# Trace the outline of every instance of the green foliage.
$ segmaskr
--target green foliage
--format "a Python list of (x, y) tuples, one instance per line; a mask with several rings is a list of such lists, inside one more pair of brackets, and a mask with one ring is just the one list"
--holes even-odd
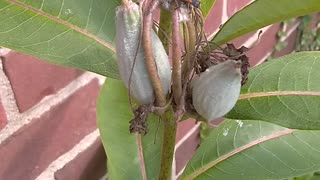
[(303, 0), (305, 1), (297, 0), (257, 0), (252, 3), (239, 11), (226, 22), (212, 40), (214, 42), (221, 45), (235, 38), (245, 34), (249, 32), (254, 31), (271, 24), (291, 18), (307, 14), (318, 11), (320, 11), (320, 4), (318, 0)]
[(254, 68), (250, 71), (248, 83), (242, 88), (240, 98), (234, 108), (226, 117), (233, 119), (250, 120), (259, 120), (266, 121), (290, 128), (299, 129), (320, 129), (320, 78), (320, 52), (303, 52), (285, 56), (271, 60), (259, 66)]
[[(209, 129), (203, 125), (201, 146), (186, 168), (181, 179), (242, 179), (246, 180), (255, 179), (293, 179), (314, 180), (319, 179), (320, 161), (320, 147), (319, 143), (320, 135), (320, 105), (320, 52), (296, 53), (295, 54), (272, 60), (255, 68), (250, 72), (248, 83), (242, 88), (240, 100), (231, 112), (227, 115), (228, 119), (216, 129)], [(94, 72), (105, 76), (117, 78), (118, 72), (116, 63), (114, 43), (115, 31), (114, 22), (115, 8), (120, 4), (120, 0), (68, 0), (46, 1), (5, 0), (0, 2), (0, 45), (41, 58), (49, 62), (62, 65)], [(144, 179), (158, 179), (160, 166), (160, 159), (163, 129), (163, 124), (158, 124), (158, 117), (151, 114), (148, 119), (149, 133), (143, 137), (129, 133), (129, 122), (133, 116), (128, 100), (127, 90), (120, 80), (111, 79), (106, 80), (99, 96), (97, 106), (98, 124), (103, 144), (108, 157), (108, 179)], [(320, 4), (318, 0), (257, 0), (238, 12), (224, 24), (212, 41), (220, 45), (240, 36), (268, 25), (294, 17), (320, 11)], [(206, 18), (216, 0), (201, 1), (202, 12)], [(312, 33), (317, 37), (314, 41), (320, 44), (319, 31)], [(281, 49), (286, 44), (279, 44), (276, 48)], [(279, 34), (280, 38), (285, 34)]]
[(215, 0), (204, 0), (206, 1), (201, 1), (201, 8), (203, 15), (205, 18), (207, 17), (215, 2)]
[(203, 141), (209, 134), (211, 130), (211, 129), (208, 123), (206, 122), (201, 122), (200, 127), (200, 140)]
[(120, 0), (94, 0), (90, 1), (86, 0), (69, 0), (39, 1), (16, 1), (2, 0), (0, 3), (0, 46), (6, 47), (38, 57), (52, 63), (90, 71), (103, 75), (111, 77), (118, 77), (118, 72), (115, 57), (114, 39), (115, 33), (115, 26), (114, 21), (115, 9), (119, 4)]
[(274, 48), (275, 48), (276, 51), (281, 51), (283, 49), (287, 47), (288, 43), (285, 41), (281, 41), (277, 43)]
[[(158, 118), (153, 115), (149, 116), (148, 121), (149, 133), (141, 138), (137, 135), (129, 133), (129, 122), (133, 117), (133, 116), (129, 103), (127, 90), (121, 81), (113, 79), (107, 79), (100, 93), (97, 104), (98, 126), (100, 131), (101, 137), (108, 159), (108, 178), (111, 179), (136, 179), (142, 179), (144, 170), (146, 174), (147, 179), (157, 179), (160, 165), (160, 151), (161, 151), (163, 124), (159, 124)], [(139, 154), (143, 154), (143, 159), (142, 161)]]
[(307, 15), (300, 18), (299, 17), (300, 22), (299, 26), (297, 30), (297, 37), (295, 50), (298, 51), (311, 51), (320, 50), (320, 18), (319, 16), (313, 17), (315, 18), (314, 21), (316, 22), (315, 27), (311, 27), (313, 26), (312, 17), (311, 15)]
[(320, 136), (320, 131), (292, 130), (266, 122), (250, 120), (226, 120), (219, 127), (213, 130), (200, 146), (194, 156), (188, 164), (183, 174), (181, 179), (211, 179), (228, 180), (232, 179), (243, 180), (283, 179), (306, 174), (320, 169), (320, 158), (319, 154), (320, 148), (319, 140)]
[(286, 179), (289, 180), (320, 180), (320, 173), (318, 172), (313, 172), (315, 173), (310, 173), (302, 176)]

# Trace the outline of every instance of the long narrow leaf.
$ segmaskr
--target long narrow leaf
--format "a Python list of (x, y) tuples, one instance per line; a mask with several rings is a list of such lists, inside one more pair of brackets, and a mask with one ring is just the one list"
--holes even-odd
[(320, 143), (320, 131), (291, 130), (270, 123), (259, 121), (253, 121), (227, 120), (217, 128), (213, 130), (200, 146), (196, 153), (187, 166), (183, 174), (181, 179), (210, 179), (229, 180), (233, 179), (244, 180), (284, 179), (299, 176), (316, 171), (320, 169)]
[[(158, 123), (156, 116), (151, 115), (148, 120), (149, 133), (146, 135), (141, 137), (135, 134), (129, 134), (129, 122), (133, 117), (128, 101), (127, 90), (121, 81), (112, 79), (107, 79), (100, 93), (97, 105), (98, 125), (105, 150), (107, 154), (108, 162), (108, 175), (109, 179), (143, 179), (144, 176), (148, 179), (158, 179), (158, 176), (160, 164), (160, 155), (162, 140), (161, 136), (163, 129), (162, 125)], [(158, 131), (158, 134), (153, 134)]]
[(203, 13), (203, 16), (206, 18), (209, 13), (214, 5), (215, 1), (216, 0), (204, 0), (206, 1), (201, 1), (201, 9)]
[(304, 15), (319, 11), (320, 11), (320, 5), (319, 0), (255, 0), (254, 2), (239, 11), (226, 22), (212, 40), (214, 42), (221, 45), (229, 41), (245, 34), (249, 32), (255, 31), (261, 28), (277, 22), (285, 20), (290, 18)]
[(115, 50), (113, 41), (115, 34), (114, 19), (115, 11), (115, 7), (119, 5), (120, 0), (65, 0), (43, 1), (7, 0), (2, 0), (0, 4), (0, 46), (6, 47), (38, 57), (53, 63), (90, 71), (110, 77), (118, 77), (118, 73), (115, 60)]
[(234, 108), (226, 117), (233, 119), (252, 120), (261, 120), (266, 121), (290, 128), (295, 129), (320, 129), (320, 59), (320, 52), (303, 52), (285, 56), (272, 60), (252, 69), (249, 74), (249, 82), (242, 88), (240, 98)]

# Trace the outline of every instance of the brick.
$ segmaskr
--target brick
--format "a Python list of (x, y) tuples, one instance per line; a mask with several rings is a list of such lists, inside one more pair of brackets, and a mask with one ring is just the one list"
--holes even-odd
[(227, 3), (227, 14), (229, 18), (235, 13), (247, 5), (252, 1), (250, 0), (240, 0), (242, 1), (236, 0), (230, 0), (226, 1)]
[(273, 48), (277, 41), (276, 33), (278, 32), (279, 28), (279, 24), (276, 24), (272, 26), (262, 35), (261, 36), (259, 42), (259, 44), (251, 49), (252, 50), (248, 51), (247, 56), (249, 57), (251, 65), (253, 66), (256, 64), (266, 56), (269, 51), (270, 53), (273, 49)]
[[(250, 0), (241, 0), (243, 1), (235, 0), (227, 0), (229, 1), (221, 0), (216, 0), (214, 5), (209, 14), (205, 23), (204, 28), (206, 33), (211, 34), (216, 31), (219, 27), (221, 25), (226, 22), (221, 22), (223, 21), (227, 21), (233, 15), (242, 8), (249, 4)], [(223, 3), (226, 3), (226, 15), (225, 13), (227, 19), (222, 20), (223, 12)]]
[(198, 147), (200, 143), (199, 134), (199, 130), (198, 130), (192, 134), (176, 151), (176, 172), (179, 173), (184, 167), (192, 157), (194, 153)]
[(1, 98), (0, 101), (0, 131), (4, 126), (5, 128), (5, 126), (7, 122), (7, 120), (6, 113), (3, 106), (1, 102)]
[(310, 30), (316, 28), (317, 28), (317, 26), (319, 22), (320, 18), (320, 14), (318, 13), (315, 13), (311, 14), (312, 18), (311, 22), (309, 26), (309, 28)]
[(4, 64), (4, 70), (12, 86), (17, 102), (18, 107), (20, 112), (24, 112), (36, 104), (44, 97), (48, 95), (54, 94), (69, 83), (71, 81), (80, 75), (82, 72), (80, 71), (51, 64), (39, 59), (35, 58), (31, 56), (15, 52), (11, 52), (6, 55), (3, 62)]
[[(251, 66), (253, 66), (259, 62), (266, 54), (273, 51), (273, 49), (277, 42), (277, 33), (280, 27), (279, 23), (272, 26), (260, 36), (259, 40), (257, 35), (255, 38), (257, 39), (254, 39), (260, 43), (257, 44), (253, 43), (253, 47), (248, 47), (251, 48), (247, 53)], [(279, 52), (275, 52), (274, 57), (278, 57), (289, 53), (294, 49), (296, 32), (292, 33), (286, 40), (288, 42), (288, 46), (284, 49)], [(251, 37), (256, 35), (255, 32), (250, 32), (231, 41), (230, 43), (232, 43), (238, 48), (239, 48)], [(287, 28), (290, 29), (291, 25)]]
[[(247, 40), (253, 36), (255, 36), (255, 33), (257, 32), (252, 32), (245, 34), (237, 38), (236, 38), (230, 42), (232, 43), (238, 48), (240, 48)], [(255, 39), (256, 40), (258, 41), (258, 36), (256, 36)]]
[(95, 141), (95, 142), (92, 146), (83, 152), (78, 155), (75, 159), (71, 161), (62, 168), (55, 173), (55, 179), (62, 180), (71, 180), (69, 179), (76, 180), (92, 180), (99, 179), (104, 175), (106, 174), (106, 161), (107, 161), (105, 152), (103, 146), (102, 146), (100, 138)]
[(204, 29), (207, 34), (211, 34), (216, 31), (223, 22), (221, 22), (223, 3), (224, 0), (216, 0), (216, 1), (213, 7), (207, 17), (206, 21), (204, 25)]
[(224, 117), (219, 117), (221, 118), (218, 118), (210, 122), (210, 125), (214, 127), (215, 127), (222, 123), (224, 119)]
[(176, 136), (176, 142), (177, 142), (182, 139), (187, 132), (188, 134), (188, 131), (194, 127), (196, 123), (195, 120), (191, 119), (187, 120), (186, 120), (178, 123), (177, 131)]
[(35, 119), (28, 125), (22, 128), (12, 136), (0, 145), (0, 179), (21, 180), (19, 179), (29, 180), (34, 179), (53, 161), (63, 154), (67, 152), (89, 133), (96, 129), (96, 115), (95, 110), (96, 100), (99, 90), (99, 85), (97, 80), (93, 80), (91, 83), (80, 89), (66, 100), (41, 116), (39, 119)]

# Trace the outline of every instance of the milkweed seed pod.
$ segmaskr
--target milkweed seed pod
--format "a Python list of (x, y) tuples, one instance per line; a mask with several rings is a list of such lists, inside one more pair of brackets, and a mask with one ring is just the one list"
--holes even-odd
[(192, 90), (193, 104), (196, 110), (201, 116), (210, 121), (223, 116), (231, 110), (234, 106), (239, 98), (241, 85), (241, 69), (240, 71), (241, 62), (236, 61), (232, 60), (227, 60), (227, 61), (211, 67), (204, 72), (200, 74), (200, 77), (192, 81), (193, 89)]
[[(144, 52), (141, 42), (139, 46), (141, 35), (141, 15), (140, 10), (138, 5), (130, 1), (129, 0), (128, 4), (117, 7), (116, 12), (116, 51), (118, 60), (117, 61), (121, 79), (125, 82), (126, 87), (129, 88), (129, 81), (132, 68), (135, 60), (134, 70), (133, 68), (130, 86), (131, 95), (139, 102), (143, 104), (148, 104), (154, 102), (154, 94), (152, 86), (144, 60)], [(152, 47), (157, 68), (159, 77), (161, 81), (164, 92), (167, 93), (169, 89), (171, 81), (171, 70), (170, 65), (168, 60), (168, 56), (159, 38), (154, 31), (152, 34), (152, 41), (153, 45)]]

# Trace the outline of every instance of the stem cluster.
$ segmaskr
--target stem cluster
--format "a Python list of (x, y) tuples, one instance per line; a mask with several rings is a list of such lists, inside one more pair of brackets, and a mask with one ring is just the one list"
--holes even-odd
[[(194, 16), (191, 16), (189, 21), (183, 22), (184, 41), (182, 41), (181, 34), (181, 21), (180, 23), (181, 15), (180, 6), (176, 1), (172, 1), (169, 10), (162, 10), (161, 13), (159, 29), (158, 35), (162, 41), (167, 52), (171, 52), (172, 65), (172, 94), (173, 98), (172, 105), (162, 111), (158, 112), (164, 124), (164, 134), (161, 157), (161, 165), (159, 179), (165, 179), (163, 180), (171, 179), (172, 175), (172, 162), (174, 158), (174, 152), (177, 122), (181, 120), (185, 113), (185, 98), (188, 84), (193, 71), (197, 40), (196, 24), (194, 20)], [(145, 63), (149, 74), (156, 99), (155, 105), (160, 108), (164, 108), (167, 103), (167, 99), (163, 92), (162, 86), (158, 74), (152, 47), (151, 33), (153, 26), (153, 13), (159, 6), (159, 0), (151, 0), (145, 3), (143, 14), (143, 23), (142, 42), (145, 54)], [(171, 42), (171, 51), (169, 49), (169, 42)], [(184, 48), (186, 53), (182, 54)], [(185, 14), (185, 16), (190, 16), (190, 14)], [(184, 42), (184, 47), (181, 47)]]

